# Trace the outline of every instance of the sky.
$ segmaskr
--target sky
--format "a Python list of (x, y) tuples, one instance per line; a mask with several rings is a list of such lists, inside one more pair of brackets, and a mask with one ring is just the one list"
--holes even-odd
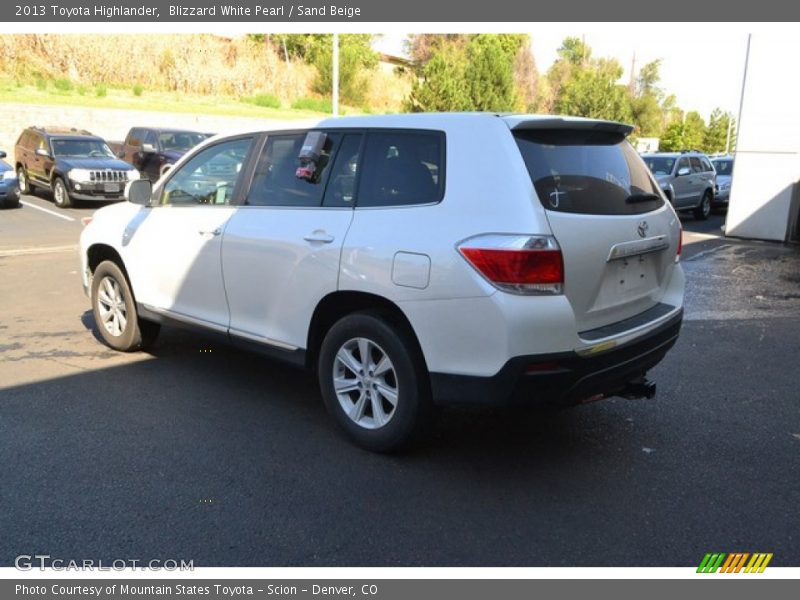
[[(706, 34), (695, 28), (683, 28), (681, 24), (662, 23), (654, 25), (633, 24), (609, 28), (608, 33), (596, 29), (586, 33), (568, 25), (545, 24), (524, 32), (531, 36), (533, 53), (539, 72), (544, 73), (557, 58), (557, 50), (566, 36), (584, 37), (595, 57), (612, 57), (618, 59), (625, 71), (621, 83), (629, 82), (632, 61), (635, 54), (637, 68), (651, 60), (661, 59), (661, 81), (659, 85), (664, 91), (677, 97), (678, 105), (686, 111), (697, 110), (706, 120), (716, 106), (737, 116), (740, 98), (747, 40), (747, 34), (740, 31), (726, 32), (723, 24), (711, 24), (713, 31)], [(400, 34), (385, 34), (376, 45), (382, 51), (394, 54), (403, 52), (403, 41), (407, 36)]]

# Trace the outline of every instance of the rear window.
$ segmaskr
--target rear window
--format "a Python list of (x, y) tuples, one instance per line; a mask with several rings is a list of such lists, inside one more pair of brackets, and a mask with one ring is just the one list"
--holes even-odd
[(526, 130), (513, 133), (540, 201), (546, 209), (561, 212), (606, 215), (640, 214), (652, 211), (662, 206), (664, 201), (650, 177), (648, 169), (630, 144), (619, 134), (607, 132), (572, 130)]

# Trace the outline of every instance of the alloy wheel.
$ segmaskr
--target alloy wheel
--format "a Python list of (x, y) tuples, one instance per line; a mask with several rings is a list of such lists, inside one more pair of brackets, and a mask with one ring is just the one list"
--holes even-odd
[(395, 367), (386, 352), (374, 342), (366, 338), (361, 337), (351, 339), (344, 343), (337, 352), (333, 367), (333, 384), (336, 395), (341, 407), (350, 420), (366, 429), (375, 429), (385, 426), (394, 416), (397, 406), (399, 390)]
[(107, 332), (113, 336), (117, 337), (123, 334), (127, 326), (127, 310), (119, 283), (112, 277), (106, 276), (100, 283), (97, 294), (97, 305), (99, 314), (103, 325)]

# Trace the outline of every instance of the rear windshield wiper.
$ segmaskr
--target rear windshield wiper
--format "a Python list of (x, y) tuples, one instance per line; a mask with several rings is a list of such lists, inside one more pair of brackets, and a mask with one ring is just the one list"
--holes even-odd
[(632, 194), (626, 199), (626, 203), (632, 204), (635, 203), (640, 203), (659, 200), (662, 198), (660, 196), (654, 193), (638, 193), (636, 194)]

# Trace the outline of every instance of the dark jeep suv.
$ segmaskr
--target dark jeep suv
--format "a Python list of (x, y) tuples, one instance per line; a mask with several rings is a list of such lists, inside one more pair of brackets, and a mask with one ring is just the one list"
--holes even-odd
[(103, 139), (84, 130), (34, 127), (28, 127), (20, 136), (15, 147), (16, 170), (22, 194), (30, 194), (36, 188), (51, 190), (56, 205), (62, 208), (70, 207), (76, 201), (111, 201), (122, 200), (126, 182), (139, 178), (139, 172), (128, 164), (116, 158)]

